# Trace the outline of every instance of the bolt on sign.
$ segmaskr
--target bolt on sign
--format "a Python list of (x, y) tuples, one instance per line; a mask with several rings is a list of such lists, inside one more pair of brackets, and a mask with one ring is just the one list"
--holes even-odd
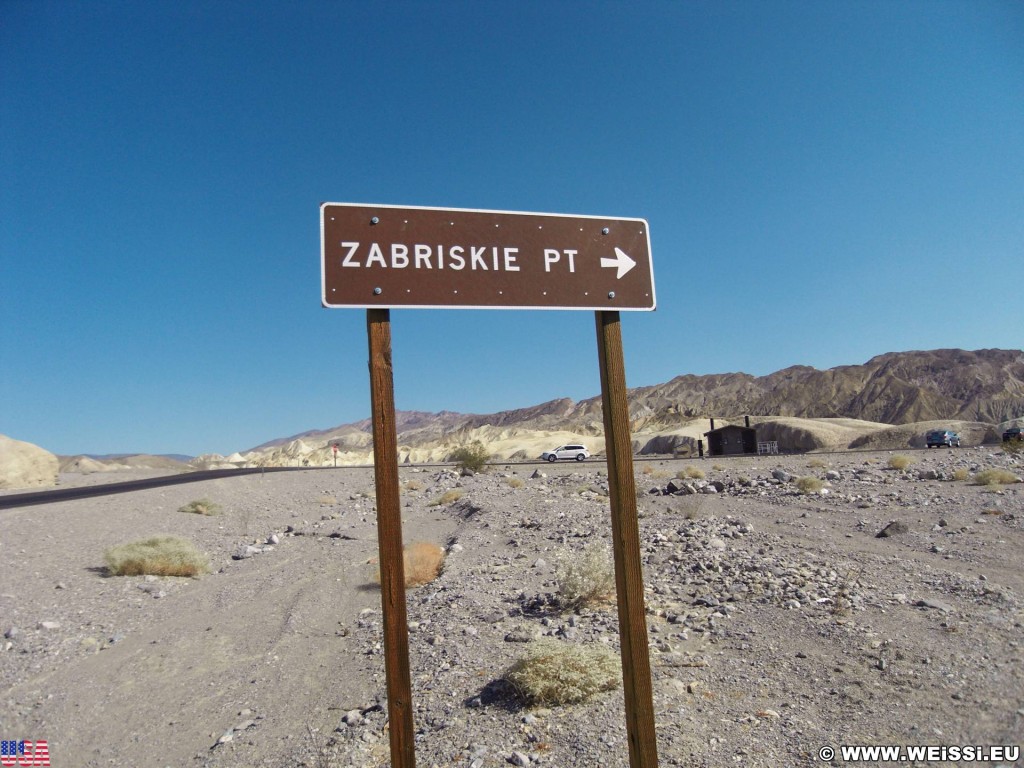
[(632, 310), (655, 310), (655, 296), (648, 227), (645, 220), (476, 210), (325, 203), (321, 206), (322, 298), (324, 307), (465, 308)]

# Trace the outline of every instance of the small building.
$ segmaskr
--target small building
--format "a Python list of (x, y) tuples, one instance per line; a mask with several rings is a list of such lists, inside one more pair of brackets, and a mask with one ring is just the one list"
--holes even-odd
[(707, 439), (709, 456), (753, 454), (758, 454), (758, 443), (755, 429), (750, 427), (749, 417), (745, 417), (745, 426), (729, 425), (715, 429), (713, 418), (711, 421), (711, 430), (703, 434)]

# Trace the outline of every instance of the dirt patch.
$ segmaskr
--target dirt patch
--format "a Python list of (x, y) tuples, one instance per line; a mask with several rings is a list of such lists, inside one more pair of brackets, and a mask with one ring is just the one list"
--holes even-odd
[[(1016, 744), (1024, 722), (1024, 576), (1019, 553), (1024, 545), (1024, 484), (992, 489), (946, 479), (959, 467), (1024, 469), (1010, 457), (983, 449), (912, 452), (916, 462), (905, 473), (886, 469), (887, 454), (837, 454), (811, 466), (804, 456), (654, 462), (664, 479), (695, 463), (706, 473), (678, 495), (664, 495), (669, 481), (636, 471), (658, 745), (661, 765), (814, 765), (819, 747), (844, 744)], [(47, 739), (55, 766), (356, 766), (389, 764), (372, 471), (339, 469), (239, 477), (0, 512), (0, 613), (2, 690), (0, 722), (5, 738)], [(502, 680), (533, 637), (619, 648), (615, 607), (562, 611), (557, 604), (557, 564), (571, 553), (610, 542), (607, 481), (600, 464), (561, 463), (540, 468), (511, 466), (465, 479), (440, 470), (402, 467), (403, 517), (405, 540), (438, 542), (447, 553), (439, 578), (407, 594), (418, 764), (427, 766), (628, 765), (621, 687), (565, 707), (529, 709)], [(102, 553), (112, 545), (159, 534), (187, 537), (209, 556), (213, 572), (198, 579), (106, 576)], [(202, 497), (223, 507), (216, 517), (180, 513), (179, 508)], [(800, 495), (793, 480), (810, 474), (826, 479), (825, 494)], [(466, 493), (456, 507), (430, 505), (457, 485)], [(895, 519), (907, 528), (897, 536), (875, 537)]]

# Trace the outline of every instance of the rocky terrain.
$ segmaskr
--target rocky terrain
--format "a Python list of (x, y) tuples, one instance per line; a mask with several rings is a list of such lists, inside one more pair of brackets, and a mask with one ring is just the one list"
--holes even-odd
[[(1020, 745), (1024, 726), (1024, 484), (981, 486), (968, 479), (983, 469), (1001, 468), (1020, 478), (1024, 464), (995, 447), (909, 451), (910, 467), (892, 470), (890, 452), (639, 461), (635, 465), (659, 758), (665, 766), (818, 765), (819, 748), (845, 744)], [(78, 501), (8, 510), (0, 514), (0, 727), (6, 739), (46, 739), (55, 766), (339, 767), (389, 765), (372, 471), (340, 468), (237, 477)], [(536, 638), (618, 649), (615, 606), (561, 606), (559, 564), (588, 547), (608, 546), (610, 531), (605, 467), (598, 462), (501, 466), (467, 478), (446, 468), (402, 467), (404, 540), (438, 542), (448, 553), (439, 578), (407, 593), (418, 766), (628, 766), (621, 687), (580, 704), (530, 708), (502, 678)], [(161, 533), (185, 536), (210, 555), (211, 573), (197, 579), (107, 576), (102, 553), (112, 545)], [(210, 517), (177, 511), (198, 497), (214, 500), (224, 512)], [(462, 497), (439, 504), (449, 490)]]

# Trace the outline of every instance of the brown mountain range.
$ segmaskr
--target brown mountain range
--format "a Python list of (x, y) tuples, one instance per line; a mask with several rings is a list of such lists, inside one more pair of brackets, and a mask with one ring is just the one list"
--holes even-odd
[[(769, 439), (783, 439), (791, 450), (840, 449), (890, 426), (936, 422), (959, 423), (965, 432), (977, 434), (980, 441), (998, 433), (997, 425), (1024, 417), (1024, 350), (969, 350), (951, 349), (887, 353), (865, 363), (822, 370), (798, 365), (763, 376), (736, 373), (680, 376), (662, 384), (629, 390), (632, 429), (638, 453), (669, 452), (692, 447), (712, 416), (726, 423), (750, 416)], [(557, 443), (585, 439), (598, 450), (604, 436), (600, 396), (576, 402), (563, 398), (526, 408), (485, 415), (411, 412), (398, 412), (398, 439), (404, 461), (438, 460), (457, 446), (479, 439), (501, 457), (532, 457)], [(288, 464), (298, 461), (317, 465), (331, 462), (328, 444), (337, 443), (347, 464), (370, 459), (370, 421), (365, 420), (325, 430), (316, 430), (272, 441), (245, 453), (249, 463)], [(829, 435), (808, 434), (814, 431), (814, 419)], [(902, 441), (915, 430), (894, 433)]]
[(1024, 416), (1024, 351), (988, 349), (973, 351), (951, 349), (882, 354), (861, 365), (841, 366), (822, 371), (808, 366), (793, 366), (759, 378), (743, 373), (699, 376), (681, 376), (661, 385), (632, 390), (630, 402), (660, 414), (674, 408), (682, 416), (792, 416), (808, 418), (849, 418), (894, 424), (946, 419), (986, 422), (996, 424)]

